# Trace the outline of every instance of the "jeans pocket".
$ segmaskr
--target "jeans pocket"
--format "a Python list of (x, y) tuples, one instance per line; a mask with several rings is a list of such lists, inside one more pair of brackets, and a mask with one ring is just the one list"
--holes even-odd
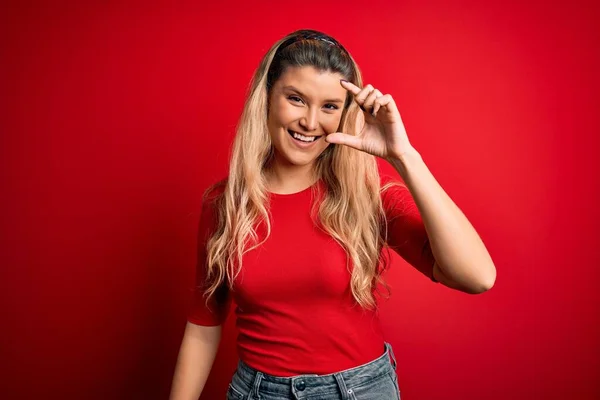
[(356, 396), (354, 392), (354, 390), (350, 389), (349, 388), (348, 393), (349, 395), (351, 400), (357, 400)]
[(226, 400), (243, 400), (246, 396), (238, 390), (234, 388), (232, 384), (230, 382), (227, 392)]
[(399, 387), (397, 373), (393, 370), (389, 372), (390, 377), (395, 387), (397, 394), (397, 400), (401, 400), (401, 393)]
[(398, 400), (398, 394), (397, 387), (389, 373), (384, 373), (362, 383), (358, 386), (352, 385), (347, 386), (347, 398), (351, 400)]

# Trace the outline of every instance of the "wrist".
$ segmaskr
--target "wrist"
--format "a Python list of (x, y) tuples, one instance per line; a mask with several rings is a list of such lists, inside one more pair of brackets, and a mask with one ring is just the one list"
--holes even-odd
[(402, 154), (387, 158), (387, 160), (397, 171), (405, 179), (405, 174), (414, 166), (418, 163), (423, 161), (421, 156), (416, 149), (411, 147), (410, 149), (402, 153)]

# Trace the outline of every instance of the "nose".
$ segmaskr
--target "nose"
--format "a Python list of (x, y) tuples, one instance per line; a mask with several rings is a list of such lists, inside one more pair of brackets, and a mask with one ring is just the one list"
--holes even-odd
[(300, 123), (303, 128), (307, 131), (313, 131), (317, 129), (318, 127), (318, 121), (317, 116), (318, 110), (313, 108), (308, 107), (306, 112), (304, 116), (301, 118)]

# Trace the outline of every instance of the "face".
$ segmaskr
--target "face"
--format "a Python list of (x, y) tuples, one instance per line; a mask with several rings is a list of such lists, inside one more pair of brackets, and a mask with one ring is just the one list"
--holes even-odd
[(340, 79), (345, 79), (341, 74), (328, 72), (320, 72), (312, 67), (289, 67), (274, 85), (271, 92), (268, 120), (268, 126), (275, 153), (275, 163), (282, 163), (288, 166), (311, 166), (317, 158), (330, 144), (324, 140), (325, 134), (336, 132), (340, 124), (346, 92), (340, 83)]

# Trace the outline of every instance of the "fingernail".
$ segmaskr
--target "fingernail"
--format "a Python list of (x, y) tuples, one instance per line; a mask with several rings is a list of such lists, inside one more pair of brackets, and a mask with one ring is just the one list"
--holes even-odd
[(341, 79), (340, 82), (344, 83), (348, 83), (348, 81), (343, 79)]

